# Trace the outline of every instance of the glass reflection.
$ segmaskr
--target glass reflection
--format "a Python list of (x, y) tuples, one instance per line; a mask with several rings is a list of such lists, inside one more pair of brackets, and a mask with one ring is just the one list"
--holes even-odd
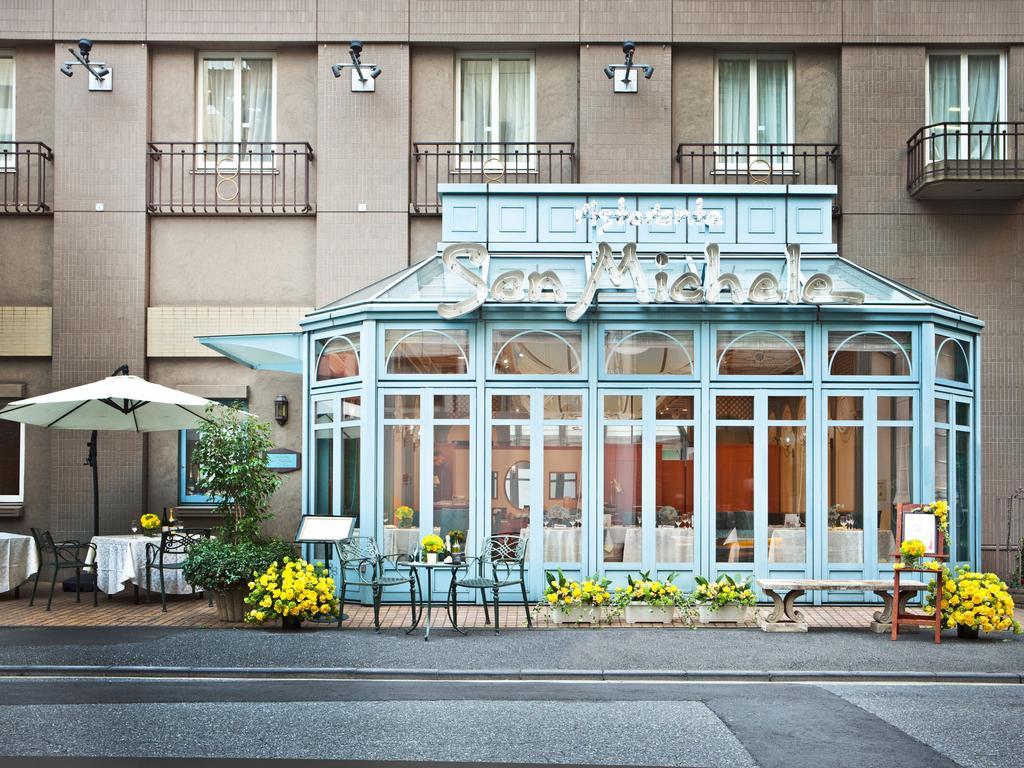
[(387, 554), (404, 553), (413, 553), (419, 545), (420, 479), (420, 426), (412, 424), (384, 426), (383, 454), (383, 485), (384, 549)]
[(752, 563), (754, 558), (754, 428), (743, 426), (717, 426), (716, 434), (716, 561)]
[(545, 563), (581, 563), (581, 527), (583, 474), (582, 470), (583, 448), (583, 426), (575, 425), (544, 426), (544, 468), (547, 473), (573, 473), (577, 479), (571, 496), (566, 485), (561, 487), (562, 496), (551, 496), (552, 487), (545, 487), (543, 545)]
[(971, 477), (970, 468), (970, 432), (957, 430), (955, 446), (956, 496), (955, 522), (956, 538), (956, 559), (962, 561), (969, 559), (971, 550), (971, 492), (970, 481)]
[(863, 426), (841, 425), (828, 426), (828, 563), (862, 563), (864, 559), (863, 533), (864, 523), (864, 455), (863, 446), (864, 430)]
[(622, 330), (611, 330), (605, 332), (605, 369), (608, 374), (619, 375), (692, 375), (693, 331), (672, 331), (668, 332), (652, 331), (637, 332)]
[(642, 425), (609, 425), (604, 427), (604, 489), (604, 503), (603, 507), (604, 533), (603, 555), (605, 562), (642, 562), (641, 533), (642, 499)]
[(849, 376), (910, 376), (911, 332), (869, 333), (857, 333), (829, 331), (829, 340), (830, 373), (834, 375)]
[(470, 541), (470, 509), (469, 502), (473, 466), (471, 446), (471, 426), (466, 424), (434, 424), (433, 476), (433, 519), (435, 532), (443, 538), (455, 532), (462, 535), (463, 542)]
[(333, 491), (334, 482), (333, 473), (333, 429), (328, 429), (315, 430), (314, 452), (315, 472), (316, 481), (314, 495), (314, 515), (332, 515)]
[(804, 335), (802, 331), (756, 332), (721, 331), (717, 332), (717, 348), (719, 359), (718, 374), (725, 375), (772, 376), (803, 375)]
[(530, 426), (524, 425), (496, 425), (492, 427), (491, 446), (492, 477), (491, 482), (491, 522), (492, 534), (510, 534), (528, 536), (532, 492), (530, 466)]
[(912, 474), (912, 444), (913, 428), (908, 426), (892, 426), (880, 425), (877, 430), (878, 540), (878, 562), (892, 563), (896, 553), (895, 534), (897, 504), (911, 502)]
[(694, 461), (695, 455), (692, 426), (663, 424), (656, 426), (655, 506), (656, 517), (655, 546), (655, 558), (657, 563), (692, 563), (694, 558)]
[(806, 561), (806, 489), (807, 451), (805, 426), (768, 426), (768, 495), (767, 506), (769, 539), (768, 562), (802, 563)]
[(393, 374), (451, 375), (465, 374), (468, 370), (469, 334), (467, 330), (461, 329), (448, 330), (443, 333), (438, 331), (402, 329), (386, 329), (385, 334), (385, 347), (388, 351), (386, 373)]
[(582, 331), (567, 329), (557, 333), (545, 331), (520, 331), (508, 329), (494, 329), (493, 336), (494, 373), (502, 375), (574, 375), (581, 372)]
[(316, 380), (321, 381), (355, 376), (359, 375), (359, 333), (352, 333), (345, 335), (339, 335), (327, 340), (316, 341), (317, 351)]

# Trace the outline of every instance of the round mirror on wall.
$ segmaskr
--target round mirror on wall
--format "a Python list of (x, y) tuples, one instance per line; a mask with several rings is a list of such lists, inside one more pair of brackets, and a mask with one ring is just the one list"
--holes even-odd
[(529, 505), (530, 467), (529, 460), (520, 460), (510, 466), (505, 477), (505, 494), (511, 506), (518, 509), (526, 509)]

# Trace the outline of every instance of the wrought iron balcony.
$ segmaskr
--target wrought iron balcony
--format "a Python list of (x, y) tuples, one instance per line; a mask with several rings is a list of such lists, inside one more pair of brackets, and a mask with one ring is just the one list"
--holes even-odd
[(310, 191), (315, 187), (312, 175), (313, 150), (308, 142), (169, 142), (148, 144), (147, 211), (154, 215), (305, 215), (315, 213)]
[(907, 189), (911, 195), (920, 198), (1024, 198), (1024, 122), (944, 122), (922, 127), (907, 140)]
[(441, 214), (441, 205), (437, 189), (440, 183), (574, 183), (579, 179), (574, 142), (420, 142), (413, 144), (411, 180), (411, 207), (414, 214)]
[(51, 212), (51, 197), (53, 186), (53, 150), (42, 142), (0, 142), (0, 214), (46, 214)]
[(679, 168), (679, 183), (688, 184), (805, 184), (838, 185), (840, 149), (837, 144), (796, 143), (742, 144), (731, 143), (679, 144), (675, 158)]

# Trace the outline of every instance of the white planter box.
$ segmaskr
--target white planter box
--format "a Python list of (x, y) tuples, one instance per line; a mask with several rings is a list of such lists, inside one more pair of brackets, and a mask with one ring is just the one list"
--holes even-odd
[(595, 624), (602, 623), (605, 618), (605, 608), (602, 606), (574, 606), (565, 610), (561, 609), (551, 608), (549, 616), (550, 620), (553, 624), (563, 624), (584, 623)]
[(745, 623), (749, 621), (751, 608), (748, 606), (734, 605), (727, 605), (722, 607), (717, 610), (713, 610), (708, 606), (698, 606), (699, 620), (701, 624), (716, 623)]
[(672, 624), (675, 612), (675, 606), (651, 606), (641, 603), (630, 603), (625, 606), (624, 619), (627, 624), (644, 623)]

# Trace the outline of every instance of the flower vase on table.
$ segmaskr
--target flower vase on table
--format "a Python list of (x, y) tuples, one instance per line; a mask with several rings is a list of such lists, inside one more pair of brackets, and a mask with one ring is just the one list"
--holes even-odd
[(429, 565), (435, 565), (438, 561), (439, 554), (444, 551), (444, 543), (440, 536), (433, 534), (429, 534), (423, 537), (421, 544), (421, 550), (423, 554), (424, 561)]
[(156, 514), (148, 513), (141, 516), (140, 520), (140, 524), (144, 535), (148, 537), (153, 537), (160, 533), (161, 525), (160, 519)]

